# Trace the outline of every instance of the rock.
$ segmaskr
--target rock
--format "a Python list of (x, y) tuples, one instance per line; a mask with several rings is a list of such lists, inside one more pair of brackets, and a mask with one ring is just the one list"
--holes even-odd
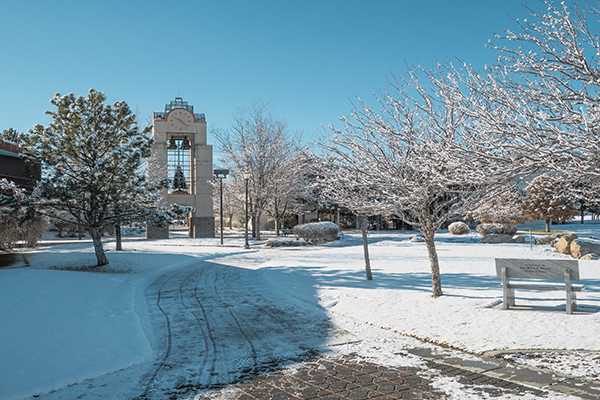
[(558, 239), (564, 235), (562, 234), (555, 234), (547, 236), (546, 236), (542, 238), (536, 239), (535, 244), (537, 245), (541, 245), (552, 244), (553, 241)]
[(488, 234), (482, 238), (481, 243), (511, 243), (513, 242), (512, 235), (506, 234)]
[(600, 241), (595, 240), (591, 239), (575, 239), (571, 244), (570, 248), (572, 256), (579, 259), (589, 254), (600, 254)]
[(574, 240), (578, 238), (577, 235), (573, 234), (569, 234), (569, 235), (562, 236), (557, 242), (553, 244), (553, 247), (559, 252), (565, 254), (571, 254), (571, 244)]
[(512, 242), (515, 243), (525, 243), (526, 238), (523, 236), (520, 235), (512, 239)]
[(581, 257), (580, 260), (596, 260), (600, 259), (600, 255), (599, 257), (598, 255), (593, 253), (589, 253)]
[(423, 235), (417, 235), (410, 238), (410, 241), (415, 242), (425, 242), (425, 239)]

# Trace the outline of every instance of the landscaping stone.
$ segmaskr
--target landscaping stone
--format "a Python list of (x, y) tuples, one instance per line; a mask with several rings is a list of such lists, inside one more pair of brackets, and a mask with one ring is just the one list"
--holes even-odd
[(553, 244), (553, 246), (559, 253), (571, 255), (571, 244), (574, 240), (578, 238), (578, 236), (574, 234), (569, 234), (559, 238), (557, 242)]
[(600, 255), (599, 257), (598, 255), (593, 253), (589, 253), (581, 257), (580, 260), (596, 260), (600, 259)]
[(488, 234), (482, 238), (481, 243), (491, 244), (498, 243), (511, 243), (513, 242), (512, 235), (506, 234)]
[(536, 239), (535, 244), (538, 245), (543, 245), (552, 244), (553, 241), (557, 240), (563, 236), (565, 235), (559, 233), (558, 234), (554, 234), (540, 238)]
[(595, 240), (591, 239), (576, 239), (571, 242), (570, 249), (572, 256), (579, 259), (588, 254), (600, 254), (600, 241)]

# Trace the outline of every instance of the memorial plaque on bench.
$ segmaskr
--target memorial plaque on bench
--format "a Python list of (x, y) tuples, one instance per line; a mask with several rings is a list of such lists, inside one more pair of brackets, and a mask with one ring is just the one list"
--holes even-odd
[(507, 268), (508, 277), (512, 279), (533, 279), (564, 280), (565, 276), (565, 269), (569, 269), (571, 280), (576, 281), (580, 280), (577, 260), (551, 260), (513, 259), (496, 259), (496, 266), (497, 276), (501, 276), (501, 268)]

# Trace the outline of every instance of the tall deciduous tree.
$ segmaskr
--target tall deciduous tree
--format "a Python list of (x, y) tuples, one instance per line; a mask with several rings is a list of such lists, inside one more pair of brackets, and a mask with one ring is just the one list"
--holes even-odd
[[(509, 161), (495, 155), (495, 148), (486, 135), (472, 127), (470, 116), (459, 108), (457, 102), (469, 103), (470, 92), (463, 93), (459, 81), (440, 66), (437, 70), (428, 71), (422, 70), (408, 71), (404, 79), (391, 82), (392, 89), (384, 93), (379, 99), (381, 111), (377, 111), (361, 102), (348, 119), (344, 117), (345, 129), (331, 129), (326, 140), (321, 141), (320, 147), (335, 164), (353, 173), (356, 184), (363, 189), (372, 191), (372, 197), (388, 201), (392, 213), (409, 224), (418, 226), (424, 236), (430, 260), (433, 296), (443, 296), (438, 257), (433, 236), (451, 216), (465, 214), (489, 196), (493, 186), (506, 184), (516, 176), (516, 170)], [(421, 84), (419, 75), (428, 77), (426, 86)]]
[[(144, 219), (150, 216), (150, 210), (135, 201), (144, 197), (145, 177), (141, 168), (145, 159), (150, 155), (152, 139), (147, 136), (150, 128), (140, 129), (135, 116), (124, 101), (105, 105), (106, 95), (91, 88), (87, 97), (56, 94), (50, 102), (58, 109), (45, 112), (54, 120), (47, 126), (37, 125), (24, 136), (25, 151), (39, 159), (47, 168), (39, 186), (40, 204), (46, 215), (89, 228), (93, 242), (98, 266), (108, 264), (100, 236), (100, 228), (107, 225), (118, 224), (134, 215)], [(140, 196), (132, 196), (133, 192)]]
[(489, 45), (498, 51), (498, 62), (488, 68), (485, 74), (468, 76), (462, 83), (479, 94), (471, 108), (479, 130), (502, 142), (501, 151), (536, 175), (548, 171), (556, 179), (571, 181), (583, 178), (589, 182), (600, 180), (600, 147), (598, 143), (598, 132), (600, 128), (600, 66), (598, 56), (600, 52), (600, 35), (596, 26), (600, 19), (598, 8), (580, 7), (577, 2), (565, 2), (559, 3), (545, 2), (537, 4), (546, 9), (540, 12), (529, 9), (530, 17), (521, 21), (515, 21), (515, 25), (497, 37), (497, 42)]
[(250, 206), (249, 211), (254, 221), (258, 239), (260, 239), (260, 229), (256, 226), (267, 209), (277, 199), (281, 199), (286, 197), (287, 184), (290, 178), (286, 171), (290, 169), (300, 150), (300, 136), (291, 133), (286, 122), (275, 117), (268, 104), (258, 101), (247, 108), (241, 108), (236, 111), (233, 116), (234, 121), (232, 127), (227, 130), (217, 131), (216, 135), (222, 155), (222, 165), (229, 165), (232, 172), (233, 179), (243, 183), (242, 174), (246, 171), (250, 172), (249, 187)]

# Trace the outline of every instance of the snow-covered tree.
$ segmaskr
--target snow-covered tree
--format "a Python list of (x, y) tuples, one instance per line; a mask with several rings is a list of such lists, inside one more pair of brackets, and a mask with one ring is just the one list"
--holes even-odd
[(481, 223), (506, 224), (517, 224), (525, 222), (527, 218), (525, 214), (524, 206), (526, 201), (526, 193), (521, 189), (510, 186), (505, 188), (498, 188), (497, 194), (489, 198), (486, 202), (482, 204), (469, 214), (477, 221)]
[[(459, 80), (438, 64), (437, 69), (429, 71), (419, 69), (407, 72), (405, 78), (389, 82), (392, 88), (379, 97), (380, 111), (376, 111), (361, 101), (349, 118), (343, 118), (345, 129), (331, 129), (326, 140), (322, 140), (319, 145), (333, 163), (353, 173), (356, 185), (365, 190), (370, 190), (373, 198), (385, 200), (393, 206), (390, 212), (411, 225), (418, 226), (424, 235), (430, 261), (433, 297), (443, 295), (434, 235), (450, 217), (467, 213), (490, 195), (492, 187), (507, 184), (518, 175), (510, 161), (498, 156), (494, 145), (483, 132), (473, 129), (469, 114), (456, 105), (469, 105), (470, 91), (464, 92)], [(421, 85), (420, 76), (426, 76), (427, 85)]]
[[(286, 122), (278, 119), (273, 115), (268, 104), (261, 102), (255, 102), (248, 108), (240, 108), (233, 114), (233, 125), (229, 130), (216, 131), (216, 136), (222, 156), (221, 164), (230, 166), (233, 180), (245, 184), (242, 175), (246, 170), (251, 174), (248, 182), (250, 203), (249, 212), (255, 222), (266, 212), (270, 204), (274, 204), (277, 199), (285, 201), (288, 195), (288, 180), (293, 178), (288, 173), (299, 153), (300, 145), (300, 138), (296, 135), (290, 133)], [(260, 239), (260, 230), (255, 223), (257, 239)], [(241, 194), (243, 197), (245, 188), (241, 187)]]
[(183, 172), (181, 166), (178, 166), (175, 172), (172, 186), (174, 193), (187, 193), (187, 185), (185, 177)]
[(575, 200), (571, 192), (569, 187), (562, 186), (562, 181), (547, 174), (543, 174), (534, 178), (526, 188), (527, 198), (525, 205), (526, 216), (531, 220), (541, 219), (546, 221), (546, 231), (550, 232), (550, 222), (555, 221), (562, 222), (570, 219), (577, 215), (579, 211), (576, 207)]
[(338, 163), (336, 157), (329, 157), (321, 159), (314, 156), (313, 172), (314, 180), (312, 185), (316, 193), (330, 203), (344, 207), (357, 215), (362, 235), (366, 277), (367, 280), (373, 280), (371, 268), (368, 244), (369, 216), (389, 213), (393, 206), (377, 197), (378, 191), (373, 187), (365, 187), (360, 178), (356, 176), (356, 172), (345, 165)]
[(144, 161), (150, 154), (152, 140), (148, 135), (150, 128), (140, 129), (135, 116), (125, 102), (116, 102), (112, 105), (105, 105), (106, 95), (91, 88), (88, 97), (56, 94), (50, 102), (58, 109), (45, 112), (54, 120), (47, 126), (37, 125), (24, 136), (24, 150), (41, 161), (47, 167), (39, 187), (39, 204), (46, 215), (79, 225), (86, 226), (90, 231), (94, 246), (98, 266), (108, 264), (100, 237), (100, 230), (103, 226), (117, 224), (126, 218), (125, 212), (145, 218), (151, 214), (148, 209), (135, 202), (144, 186), (145, 177), (141, 168)]
[(512, 159), (532, 176), (548, 171), (556, 178), (564, 177), (568, 181), (583, 178), (590, 182), (600, 180), (600, 147), (597, 136), (600, 126), (600, 67), (598, 55), (600, 51), (600, 34), (597, 28), (600, 16), (597, 5), (583, 8), (576, 2), (550, 3), (537, 3), (546, 11), (539, 12), (529, 9), (530, 17), (521, 21), (515, 21), (514, 29), (508, 29), (489, 46), (499, 51), (497, 63), (488, 67), (482, 75), (470, 72), (463, 75), (462, 84), (478, 95), (472, 97), (473, 104), (463, 106), (463, 110), (469, 109), (478, 130), (490, 136), (490, 141), (498, 141), (498, 154)]
[(18, 131), (11, 127), (0, 132), (0, 139), (13, 143), (18, 145), (21, 144), (21, 137), (22, 133)]

